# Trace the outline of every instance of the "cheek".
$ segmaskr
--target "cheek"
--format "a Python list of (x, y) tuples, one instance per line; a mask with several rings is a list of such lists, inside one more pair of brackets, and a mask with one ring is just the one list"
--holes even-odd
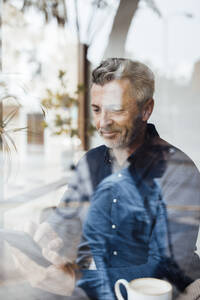
[(127, 128), (131, 127), (133, 122), (132, 117), (130, 117), (126, 115), (127, 116), (120, 116), (117, 118), (115, 118), (115, 123), (122, 127)]
[(100, 127), (100, 119), (97, 117), (99, 116), (93, 115), (93, 121), (94, 125), (98, 130)]

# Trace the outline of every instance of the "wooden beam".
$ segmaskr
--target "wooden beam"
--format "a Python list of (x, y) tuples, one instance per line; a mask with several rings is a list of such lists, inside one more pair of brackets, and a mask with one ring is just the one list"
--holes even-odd
[(86, 45), (80, 44), (79, 43), (78, 60), (79, 61), (78, 68), (78, 85), (80, 85), (84, 87), (84, 91), (79, 94), (79, 105), (78, 120), (78, 124), (79, 134), (81, 141), (83, 150), (88, 150), (89, 144), (88, 128), (89, 120), (89, 63), (87, 59), (87, 51), (88, 47)]
[[(4, 200), (3, 199), (4, 193), (3, 194), (4, 186), (4, 170), (3, 153), (3, 142), (0, 134), (0, 171), (1, 169), (0, 178), (0, 201)], [(0, 73), (2, 73), (2, 10), (3, 2), (4, 1), (0, 0)], [(0, 101), (0, 124), (2, 127), (3, 119), (3, 105), (1, 99)]]
[[(0, 0), (0, 73), (2, 73), (2, 0)], [(3, 116), (3, 109), (2, 102), (0, 99), (0, 124), (2, 124)], [(0, 135), (0, 151), (2, 151), (2, 140)]]

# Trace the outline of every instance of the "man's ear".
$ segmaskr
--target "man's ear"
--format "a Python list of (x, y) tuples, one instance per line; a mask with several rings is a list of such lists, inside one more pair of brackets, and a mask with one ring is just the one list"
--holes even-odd
[(142, 119), (144, 122), (148, 121), (148, 120), (150, 117), (152, 113), (154, 106), (154, 101), (151, 97), (150, 99), (148, 99), (145, 103), (142, 108)]

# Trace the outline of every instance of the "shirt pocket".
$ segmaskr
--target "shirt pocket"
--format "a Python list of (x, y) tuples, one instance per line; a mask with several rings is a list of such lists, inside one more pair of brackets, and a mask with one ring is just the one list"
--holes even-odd
[(137, 213), (137, 215), (134, 215), (131, 221), (132, 231), (131, 231), (133, 242), (139, 245), (137, 246), (147, 246), (149, 243), (152, 233), (154, 221), (152, 217), (147, 214), (143, 213)]

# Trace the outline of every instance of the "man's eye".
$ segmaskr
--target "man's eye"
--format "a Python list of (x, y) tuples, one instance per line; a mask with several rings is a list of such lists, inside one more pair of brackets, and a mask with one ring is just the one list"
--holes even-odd
[(92, 111), (95, 112), (99, 112), (101, 110), (98, 108), (93, 108)]
[(113, 109), (112, 111), (116, 113), (119, 113), (124, 111), (121, 109)]

